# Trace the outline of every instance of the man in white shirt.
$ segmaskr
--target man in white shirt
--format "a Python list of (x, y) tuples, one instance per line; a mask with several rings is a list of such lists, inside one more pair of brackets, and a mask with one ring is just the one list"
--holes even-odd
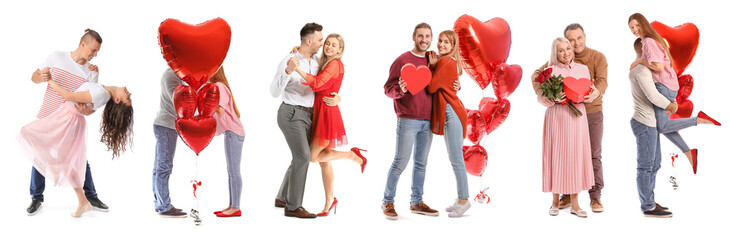
[[(72, 52), (55, 52), (49, 55), (47, 58), (32, 75), (31, 80), (36, 84), (48, 81), (52, 79), (60, 85), (68, 90), (73, 92), (85, 82), (98, 82), (98, 67), (89, 63), (98, 53), (102, 40), (99, 34), (95, 31), (90, 29), (86, 29), (76, 50)], [(45, 187), (45, 178), (33, 167), (31, 175), (30, 193), (32, 196), (32, 202), (27, 209), (28, 215), (34, 215), (39, 210), (44, 199), (43, 194)], [(40, 119), (49, 115), (58, 109), (65, 101), (58, 93), (48, 86), (45, 93), (42, 106), (37, 116)], [(87, 199), (96, 210), (104, 211), (108, 211), (108, 206), (99, 200), (97, 195), (91, 174), (90, 168), (87, 161), (83, 190)], [(80, 104), (76, 107), (81, 113), (88, 116), (94, 112), (91, 105)]]
[[(283, 101), (278, 111), (277, 118), (278, 125), (285, 137), (292, 155), (291, 163), (286, 172), (275, 201), (275, 206), (284, 208), (285, 216), (304, 218), (316, 218), (315, 214), (307, 212), (302, 206), (305, 185), (310, 156), (310, 149), (309, 145), (311, 140), (312, 108), (314, 100), (314, 93), (310, 87), (300, 84), (305, 79), (294, 71), (298, 66), (309, 74), (316, 75), (319, 70), (319, 58), (315, 55), (323, 44), (322, 26), (316, 23), (308, 23), (300, 30), (300, 37), (301, 43), (296, 52), (290, 54), (283, 59), (270, 86), (270, 92), (273, 97), (281, 97)], [(333, 98), (325, 98), (325, 103), (333, 103), (329, 106), (333, 106), (339, 104), (339, 98), (335, 93)]]

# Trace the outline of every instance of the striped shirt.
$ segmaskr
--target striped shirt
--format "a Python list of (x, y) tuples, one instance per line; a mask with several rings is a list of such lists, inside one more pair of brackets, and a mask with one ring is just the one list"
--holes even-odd
[[(98, 83), (98, 72), (88, 70), (89, 63), (82, 65), (75, 62), (71, 57), (69, 52), (55, 52), (50, 54), (44, 63), (38, 68), (41, 69), (49, 66), (52, 79), (58, 83), (62, 87), (72, 92), (76, 91), (81, 85), (87, 82)], [(42, 106), (37, 116), (39, 119), (47, 116), (56, 111), (66, 100), (61, 97), (58, 93), (49, 86), (47, 86)]]

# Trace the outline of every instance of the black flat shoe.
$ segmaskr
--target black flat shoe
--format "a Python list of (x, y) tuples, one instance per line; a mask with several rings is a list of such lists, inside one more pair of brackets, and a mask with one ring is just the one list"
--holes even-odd
[(86, 200), (90, 201), (89, 202), (93, 207), (93, 209), (104, 212), (108, 212), (109, 211), (109, 207), (98, 199), (99, 198), (91, 198)]
[(41, 207), (42, 203), (43, 202), (39, 199), (33, 199), (30, 205), (27, 209), (28, 216), (32, 216), (36, 214)]

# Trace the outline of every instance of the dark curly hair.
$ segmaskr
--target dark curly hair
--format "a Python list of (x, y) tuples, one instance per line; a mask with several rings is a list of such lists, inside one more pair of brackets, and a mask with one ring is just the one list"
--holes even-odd
[(113, 99), (110, 99), (105, 106), (102, 117), (102, 121), (100, 131), (102, 133), (101, 140), (107, 146), (107, 150), (111, 150), (113, 153), (113, 158), (119, 157), (120, 153), (126, 150), (126, 146), (132, 143), (132, 137), (133, 133), (132, 129), (133, 125), (133, 109), (131, 105), (128, 106), (121, 102), (115, 103)]

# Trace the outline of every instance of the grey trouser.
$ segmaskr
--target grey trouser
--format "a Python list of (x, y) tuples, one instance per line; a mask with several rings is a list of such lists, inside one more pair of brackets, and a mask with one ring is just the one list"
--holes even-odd
[(300, 106), (295, 106), (282, 103), (278, 111), (277, 120), (279, 127), (283, 134), (286, 140), (292, 155), (291, 163), (285, 174), (277, 197), (286, 203), (286, 208), (291, 211), (295, 210), (302, 206), (303, 197), (310, 157), (310, 148), (309, 144), (311, 139), (310, 134), (312, 119), (311, 108), (306, 109)]

